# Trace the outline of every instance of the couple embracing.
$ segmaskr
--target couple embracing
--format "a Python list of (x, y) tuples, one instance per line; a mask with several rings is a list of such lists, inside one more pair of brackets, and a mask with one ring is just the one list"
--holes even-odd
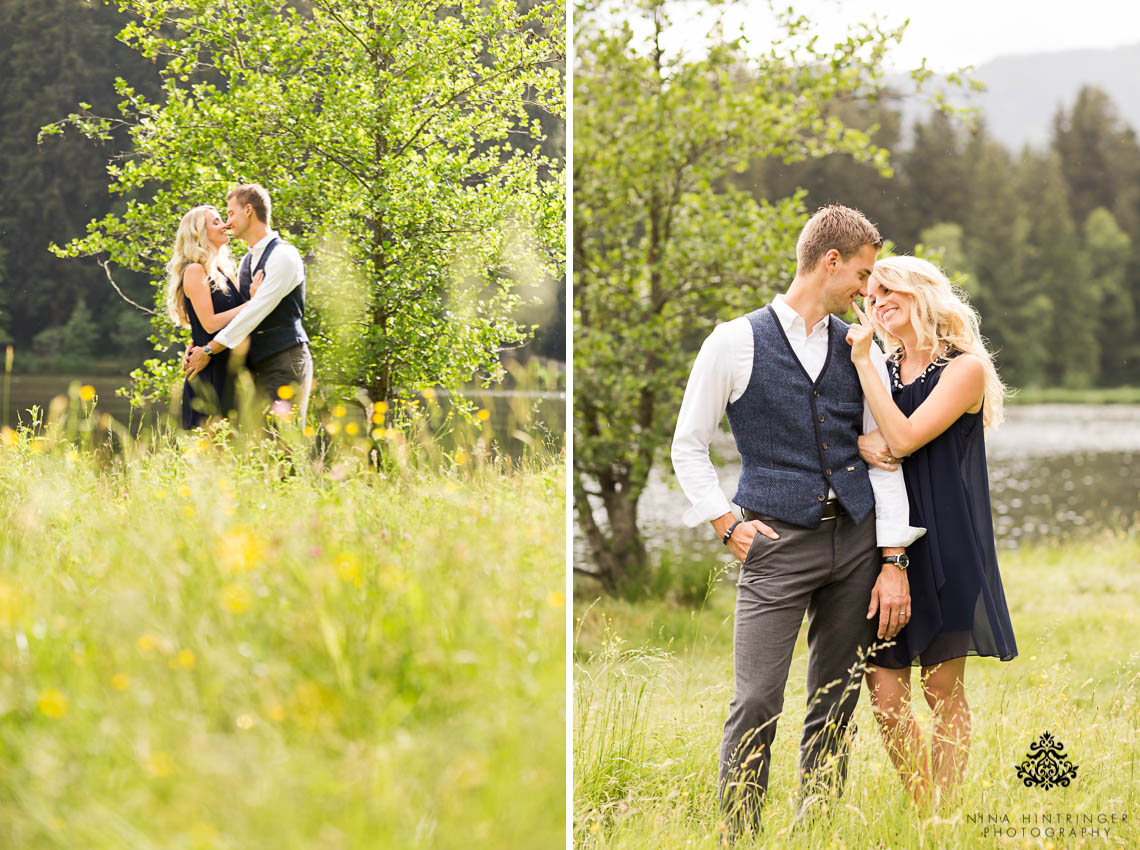
[[(998, 570), (990, 509), (983, 429), (1001, 422), (1004, 389), (980, 335), (977, 316), (934, 265), (911, 256), (875, 260), (884, 240), (858, 210), (830, 205), (812, 215), (798, 239), (796, 276), (787, 291), (763, 308), (718, 326), (702, 345), (685, 391), (672, 446), (673, 469), (691, 505), (683, 519), (690, 527), (709, 520), (724, 545), (741, 561), (734, 625), (734, 691), (720, 751), (720, 805), (731, 835), (760, 829), (770, 756), (793, 650), (805, 613), (808, 621), (807, 708), (800, 748), (800, 802), (798, 818), (813, 817), (843, 790), (851, 719), (864, 680), (885, 745), (910, 796), (922, 807), (951, 798), (964, 773), (970, 737), (970, 711), (964, 687), (965, 658), (970, 654), (1011, 660), (1017, 652)], [(726, 412), (743, 463), (733, 512), (709, 457), (709, 444)], [(921, 667), (920, 687), (935, 716), (933, 739), (925, 741), (910, 708), (910, 667)], [(850, 326), (838, 318), (854, 306), (859, 322)], [(884, 342), (886, 355), (872, 341), (875, 334)], [(854, 301), (863, 296), (866, 314)]]
[[(303, 322), (305, 306), (305, 268), (298, 250), (270, 229), (271, 207), (268, 192), (257, 184), (243, 184), (228, 192), (225, 220), (214, 206), (204, 205), (193, 208), (182, 217), (168, 265), (167, 306), (172, 319), (181, 327), (190, 327), (193, 345), (185, 352), (181, 423), (184, 428), (193, 428), (234, 412), (236, 375), (243, 362), (248, 367), (258, 393), (266, 405), (288, 397), (289, 417), (304, 425), (313, 377), (313, 363)], [(229, 247), (231, 235), (250, 246), (236, 274)]]

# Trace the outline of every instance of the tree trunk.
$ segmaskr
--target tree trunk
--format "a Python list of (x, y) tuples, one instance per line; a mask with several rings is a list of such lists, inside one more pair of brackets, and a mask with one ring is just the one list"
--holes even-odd
[(637, 508), (640, 494), (620, 486), (620, 482), (612, 478), (598, 482), (608, 528), (603, 528), (597, 521), (579, 472), (575, 472), (574, 499), (578, 521), (585, 535), (591, 558), (598, 571), (597, 576), (608, 594), (620, 593), (631, 581), (645, 576), (648, 571), (648, 553), (637, 523)]

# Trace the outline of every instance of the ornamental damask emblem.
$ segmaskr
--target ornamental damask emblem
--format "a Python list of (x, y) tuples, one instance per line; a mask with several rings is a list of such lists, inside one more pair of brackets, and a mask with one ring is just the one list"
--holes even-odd
[(1076, 777), (1078, 766), (1073, 764), (1065, 753), (1063, 744), (1046, 731), (1040, 737), (1037, 742), (1031, 744), (1027, 759), (1018, 766), (1017, 775), (1027, 787), (1039, 786), (1047, 790), (1059, 785), (1067, 787)]

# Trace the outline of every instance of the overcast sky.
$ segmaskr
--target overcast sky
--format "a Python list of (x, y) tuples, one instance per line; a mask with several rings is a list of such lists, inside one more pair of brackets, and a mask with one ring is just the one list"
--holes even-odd
[[(998, 56), (1088, 48), (1108, 48), (1140, 43), (1140, 4), (1130, 0), (1078, 0), (1045, 12), (1046, 4), (1024, 0), (780, 0), (778, 6), (790, 5), (816, 22), (821, 39), (839, 40), (852, 22), (870, 21), (876, 13), (883, 25), (894, 27), (911, 18), (903, 43), (893, 51), (892, 65), (902, 68), (917, 67), (924, 56), (930, 69), (944, 71), (971, 64), (976, 66)], [(725, 20), (736, 27), (745, 22), (745, 33), (755, 42), (765, 45), (774, 31), (767, 5), (760, 0), (729, 6)], [(699, 19), (680, 14), (674, 6), (674, 48), (700, 24)], [(701, 3), (688, 6), (695, 12)]]

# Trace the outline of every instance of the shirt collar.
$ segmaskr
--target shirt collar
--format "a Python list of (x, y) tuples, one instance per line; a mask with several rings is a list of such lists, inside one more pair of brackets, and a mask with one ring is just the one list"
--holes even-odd
[[(778, 294), (772, 302), (772, 308), (789, 338), (794, 330), (800, 338), (806, 338), (808, 334), (805, 322), (798, 312), (787, 303), (784, 294)], [(828, 325), (830, 316), (826, 315), (813, 326), (811, 333), (815, 333), (825, 329)]]
[(260, 240), (249, 248), (252, 256), (251, 262), (256, 262), (256, 258), (259, 258), (261, 254), (273, 238), (277, 236), (276, 232), (272, 230), (268, 230), (266, 235)]

